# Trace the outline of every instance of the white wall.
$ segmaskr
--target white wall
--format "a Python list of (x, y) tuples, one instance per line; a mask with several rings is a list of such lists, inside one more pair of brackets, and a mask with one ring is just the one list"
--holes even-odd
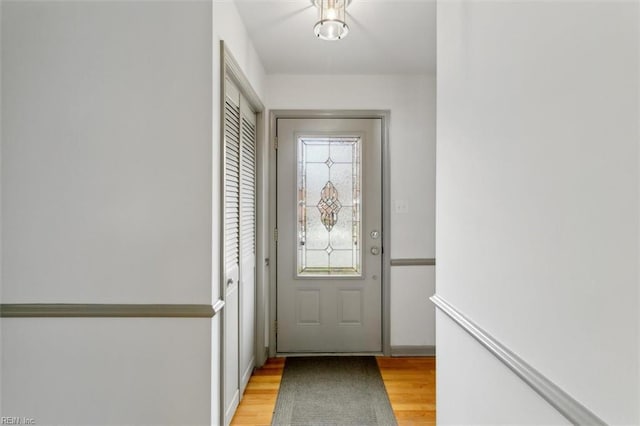
[[(391, 109), (390, 137), (391, 189), (391, 254), (392, 258), (434, 258), (435, 195), (435, 77), (428, 75), (341, 75), (333, 76), (311, 75), (268, 75), (266, 89), (269, 109)], [(396, 346), (418, 346), (435, 344), (433, 308), (428, 299), (434, 292), (434, 267), (393, 267), (391, 287), (391, 345)], [(396, 199), (408, 202), (409, 209), (408, 213), (396, 213), (394, 207)]]
[[(438, 370), (436, 392), (438, 424), (463, 425), (503, 425), (507, 426), (522, 425), (540, 426), (545, 425), (567, 425), (571, 424), (556, 409), (549, 404), (517, 376), (488, 351), (478, 347), (477, 341), (441, 312), (437, 312), (438, 343), (437, 350), (437, 366)], [(487, 380), (476, 380), (479, 370)], [(450, 372), (445, 378), (439, 377), (440, 371)], [(499, 389), (499, 398), (493, 397)]]
[[(211, 303), (212, 24), (211, 2), (2, 2), (2, 303)], [(205, 424), (211, 420), (211, 321), (207, 319), (2, 319), (2, 416), (33, 417), (38, 424)]]
[[(218, 40), (224, 40), (236, 60), (258, 96), (264, 103), (265, 95), (265, 81), (266, 77), (264, 68), (258, 55), (250, 39), (233, 0), (214, 0), (214, 35), (217, 35)], [(219, 71), (218, 67), (214, 67), (214, 74)], [(218, 57), (213, 57), (216, 64), (218, 64)], [(217, 45), (213, 48), (217, 49)]]
[[(184, 303), (211, 304), (219, 298), (219, 94), (219, 40), (224, 38), (259, 95), (263, 94), (264, 70), (231, 1), (162, 2), (2, 2), (2, 303)], [(2, 384), (1, 415), (34, 417), (38, 424), (202, 424), (219, 420), (219, 317), (212, 319), (3, 319), (2, 324)]]
[[(639, 2), (503, 2), (445, 1), (438, 4), (438, 50), (437, 293), (609, 424), (640, 424), (639, 283), (638, 267), (639, 195), (638, 122), (639, 80)], [(448, 319), (438, 316), (437, 345), (441, 360), (465, 347), (466, 359), (438, 363), (438, 419), (440, 424), (483, 423), (518, 423), (524, 420), (504, 402), (513, 399), (512, 387), (499, 385), (482, 389), (482, 399), (448, 385), (465, 372), (465, 383), (473, 389), (493, 381), (499, 367), (465, 369), (464, 364), (485, 358), (483, 347), (467, 343), (465, 334), (454, 332)], [(534, 407), (533, 397), (520, 391), (514, 404)], [(556, 423), (541, 411), (534, 421)], [(486, 405), (497, 407), (486, 413)]]
[(3, 259), (3, 298), (5, 302), (204, 303), (211, 298), (210, 254), (211, 202), (211, 5), (206, 2), (175, 3), (169, 2), (23, 2), (3, 1), (2, 41)]
[(208, 337), (210, 320), (204, 319), (171, 319), (167, 318), (139, 319), (112, 318), (108, 319), (24, 319), (10, 318), (2, 321), (3, 365), (3, 383), (2, 416), (32, 417), (38, 425), (121, 425), (128, 424), (207, 425), (210, 417), (209, 370), (211, 343)]

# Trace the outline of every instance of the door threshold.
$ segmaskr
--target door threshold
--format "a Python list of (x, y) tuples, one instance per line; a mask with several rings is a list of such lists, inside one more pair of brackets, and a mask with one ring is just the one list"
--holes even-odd
[(383, 352), (378, 352), (306, 352), (284, 353), (278, 353), (274, 356), (279, 357), (300, 357), (305, 356), (309, 357), (318, 356), (378, 356), (383, 356)]

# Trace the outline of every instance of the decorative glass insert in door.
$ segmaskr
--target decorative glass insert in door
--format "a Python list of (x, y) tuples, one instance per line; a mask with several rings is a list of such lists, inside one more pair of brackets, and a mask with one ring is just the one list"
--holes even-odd
[(299, 137), (297, 151), (297, 276), (361, 276), (361, 163), (361, 137)]

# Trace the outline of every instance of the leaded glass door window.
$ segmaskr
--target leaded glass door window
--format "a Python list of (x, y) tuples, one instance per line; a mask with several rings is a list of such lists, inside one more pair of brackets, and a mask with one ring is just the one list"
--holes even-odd
[(362, 272), (361, 251), (361, 203), (362, 199), (361, 186), (361, 137), (315, 137), (299, 136), (297, 146), (297, 274), (302, 277), (323, 276), (360, 276)]

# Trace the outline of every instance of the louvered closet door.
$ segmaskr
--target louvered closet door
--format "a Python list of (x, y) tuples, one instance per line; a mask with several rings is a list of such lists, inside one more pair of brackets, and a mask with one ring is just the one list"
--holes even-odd
[(224, 215), (224, 230), (225, 302), (224, 331), (225, 351), (224, 370), (225, 374), (224, 383), (225, 419), (227, 423), (231, 420), (255, 364), (255, 348), (256, 244), (256, 115), (232, 82), (227, 80), (225, 98), (225, 118)]
[(225, 294), (224, 327), (224, 384), (225, 424), (229, 423), (239, 403), (240, 396), (239, 373), (240, 369), (239, 360), (239, 312), (240, 240), (240, 101), (239, 92), (227, 81), (225, 97), (224, 148), (224, 242)]
[(241, 137), (240, 158), (240, 302), (240, 370), (241, 374), (240, 385), (241, 394), (243, 392), (249, 379), (255, 363), (255, 334), (256, 262), (256, 119), (255, 115), (241, 97), (241, 126), (240, 133)]

